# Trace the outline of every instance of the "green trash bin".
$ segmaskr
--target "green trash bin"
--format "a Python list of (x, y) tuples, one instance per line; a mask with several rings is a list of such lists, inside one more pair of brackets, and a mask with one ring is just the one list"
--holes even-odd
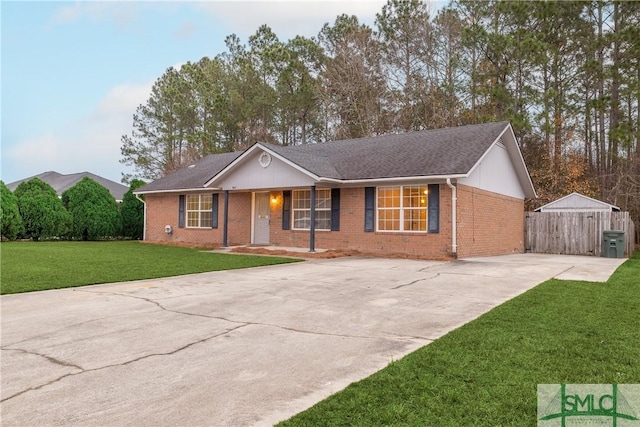
[(625, 231), (615, 230), (609, 230), (607, 231), (603, 231), (603, 235), (602, 256), (609, 258), (624, 258), (625, 235)]

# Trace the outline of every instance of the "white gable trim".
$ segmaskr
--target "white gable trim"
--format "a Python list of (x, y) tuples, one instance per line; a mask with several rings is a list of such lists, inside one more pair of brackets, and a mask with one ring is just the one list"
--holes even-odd
[(203, 185), (208, 188), (213, 183), (233, 171), (233, 170), (256, 150), (261, 150), (268, 153), (273, 157), (278, 159), (289, 166), (308, 176), (315, 181), (319, 181), (320, 177), (303, 168), (258, 142), (245, 151), (232, 162), (212, 178)]
[(537, 197), (532, 181), (521, 152), (517, 144), (516, 138), (510, 123), (509, 123), (493, 142), (480, 158), (468, 172), (464, 177), (469, 177), (482, 162), (492, 149), (494, 146), (499, 144), (501, 139), (508, 153), (521, 185), (525, 197), (533, 199)]

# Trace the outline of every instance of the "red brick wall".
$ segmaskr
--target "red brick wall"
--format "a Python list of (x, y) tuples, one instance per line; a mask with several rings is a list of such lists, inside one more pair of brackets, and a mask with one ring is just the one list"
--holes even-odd
[(495, 255), (524, 252), (524, 200), (506, 196), (463, 185), (457, 185), (457, 215), (458, 257), (463, 258), (477, 256)]
[[(229, 206), (228, 239), (228, 246), (247, 245), (251, 243), (251, 231), (252, 195), (249, 191), (244, 193), (229, 193)], [(222, 234), (223, 221), (224, 219), (224, 196), (222, 193), (220, 196), (219, 221), (219, 226)]]
[[(316, 231), (315, 247), (321, 249), (355, 250), (382, 255), (403, 254), (414, 256), (440, 258), (449, 256), (451, 252), (451, 191), (446, 184), (440, 184), (440, 233), (408, 233), (364, 232), (364, 188), (341, 188), (340, 231)], [(458, 257), (465, 257), (504, 254), (524, 251), (524, 201), (458, 184), (457, 215)], [(224, 211), (224, 195), (220, 193), (218, 229), (200, 229), (178, 228), (178, 194), (166, 195), (146, 195), (147, 219), (146, 240), (154, 242), (177, 243), (191, 243), (202, 245), (220, 246), (222, 242)], [(242, 193), (230, 193), (229, 207), (228, 242), (230, 246), (251, 244), (251, 212), (252, 196), (250, 192)], [(270, 194), (270, 199), (275, 198), (277, 203), (271, 203), (270, 244), (276, 246), (309, 248), (309, 231), (282, 230), (282, 192), (277, 191)], [(173, 226), (173, 233), (169, 236), (163, 231), (166, 224)]]
[[(162, 195), (149, 194), (144, 197), (147, 207), (146, 240), (151, 242), (166, 243), (191, 243), (199, 245), (209, 245), (217, 247), (221, 246), (223, 239), (224, 200), (224, 195), (220, 193), (219, 200), (218, 229), (204, 228), (178, 228), (179, 204), (179, 194)], [(229, 203), (230, 209), (228, 229), (228, 245), (242, 245), (250, 243), (251, 229), (251, 193), (230, 193)], [(168, 236), (165, 232), (165, 225), (170, 225), (174, 231)]]
[[(342, 188), (340, 196), (340, 231), (316, 231), (315, 247), (325, 249), (357, 250), (363, 252), (383, 255), (404, 254), (414, 256), (440, 258), (447, 257), (450, 251), (451, 239), (451, 194), (445, 186), (440, 185), (440, 233), (400, 233), (378, 232), (364, 232), (364, 188)], [(270, 239), (273, 245), (287, 247), (309, 247), (309, 231), (282, 230), (282, 192), (271, 194), (277, 196), (277, 203), (272, 205), (272, 215)]]

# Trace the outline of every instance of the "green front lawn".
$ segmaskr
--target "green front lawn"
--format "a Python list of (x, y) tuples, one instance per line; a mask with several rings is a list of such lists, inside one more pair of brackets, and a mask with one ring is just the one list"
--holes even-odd
[(606, 284), (574, 281), (550, 280), (407, 356), (368, 378), (352, 385), (280, 425), (287, 426), (511, 426), (537, 425), (537, 384), (582, 383), (640, 383), (640, 253), (636, 252), (634, 258), (625, 262)]
[(132, 241), (116, 241), (112, 242), (5, 242), (0, 244), (1, 259), (0, 282), (0, 293), (5, 294), (114, 282), (164, 277), (195, 273), (270, 265), (298, 261), (293, 259), (247, 255), (205, 253), (198, 249), (148, 244)]

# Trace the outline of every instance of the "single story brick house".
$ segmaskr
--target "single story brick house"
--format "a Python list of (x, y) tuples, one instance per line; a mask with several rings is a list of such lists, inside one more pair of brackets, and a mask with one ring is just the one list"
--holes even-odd
[(208, 244), (215, 246), (253, 245), (350, 250), (379, 254), (403, 254), (422, 257), (466, 257), (524, 252), (524, 199), (537, 197), (510, 123), (497, 122), (483, 124), (297, 146), (281, 146), (258, 142), (245, 151), (210, 155), (186, 167), (137, 189), (136, 194), (145, 196), (145, 240), (150, 242)]

